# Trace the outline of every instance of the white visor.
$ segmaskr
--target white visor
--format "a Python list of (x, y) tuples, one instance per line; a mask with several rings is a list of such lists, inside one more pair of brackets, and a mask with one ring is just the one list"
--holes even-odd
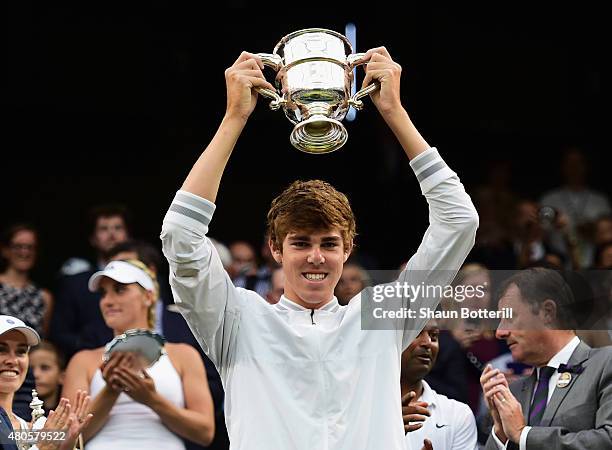
[(97, 291), (102, 277), (107, 277), (123, 284), (137, 283), (145, 289), (149, 291), (154, 291), (154, 283), (150, 276), (143, 270), (128, 262), (118, 260), (109, 262), (104, 269), (93, 274), (90, 278), (88, 284), (89, 290), (93, 292)]

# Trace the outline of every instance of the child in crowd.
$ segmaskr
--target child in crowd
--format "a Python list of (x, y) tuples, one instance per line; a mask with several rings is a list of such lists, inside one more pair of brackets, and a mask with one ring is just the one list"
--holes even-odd
[(64, 374), (66, 363), (63, 355), (56, 346), (49, 342), (43, 340), (39, 345), (33, 348), (30, 352), (30, 364), (35, 378), (36, 388), (39, 397), (44, 403), (43, 409), (46, 411), (55, 410), (59, 402), (61, 390), (64, 379)]

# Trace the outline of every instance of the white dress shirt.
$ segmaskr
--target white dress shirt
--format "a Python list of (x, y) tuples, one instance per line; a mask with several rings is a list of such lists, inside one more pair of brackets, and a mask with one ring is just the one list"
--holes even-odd
[[(335, 297), (318, 310), (306, 309), (283, 296), (277, 304), (271, 305), (255, 292), (235, 287), (225, 271), (216, 251), (206, 235), (216, 205), (191, 193), (179, 191), (164, 219), (162, 231), (163, 251), (170, 264), (170, 282), (176, 303), (202, 347), (219, 371), (225, 391), (225, 416), (232, 450), (401, 450), (405, 447), (399, 382), (402, 352), (422, 329), (427, 319), (403, 319), (394, 324), (396, 329), (370, 330), (362, 328), (361, 297), (360, 293), (346, 306), (340, 306)], [(444, 162), (435, 149), (428, 149), (410, 162), (429, 205), (430, 225), (419, 248), (400, 277), (409, 284), (434, 283), (444, 285), (451, 281), (473, 245), (478, 219), (475, 209), (456, 175)], [(418, 305), (435, 307), (440, 299), (417, 299)], [(236, 216), (239, 221), (241, 211), (237, 209)]]
[(425, 437), (432, 442), (433, 449), (454, 450), (477, 450), (477, 430), (474, 416), (468, 405), (449, 398), (436, 392), (423, 380), (423, 392), (418, 401), (427, 402), (430, 415), (424, 422), (420, 429), (406, 433), (407, 450), (421, 450)]
[[(558, 368), (562, 364), (567, 364), (573, 353), (580, 343), (580, 339), (575, 335), (558, 353), (554, 355), (546, 365), (547, 366)], [(547, 399), (547, 403), (549, 402), (552, 396), (558, 380), (560, 376), (559, 372), (555, 371), (550, 379)], [(525, 426), (522, 431), (520, 436), (519, 445), (519, 450), (526, 450), (526, 446), (527, 436), (532, 426)], [(495, 443), (499, 449), (505, 449), (507, 446), (507, 442), (503, 445), (495, 433), (494, 428), (492, 432)], [(539, 381), (539, 368), (537, 368), (537, 376)], [(535, 388), (532, 394), (532, 400), (535, 393)], [(531, 398), (529, 403), (531, 404)]]

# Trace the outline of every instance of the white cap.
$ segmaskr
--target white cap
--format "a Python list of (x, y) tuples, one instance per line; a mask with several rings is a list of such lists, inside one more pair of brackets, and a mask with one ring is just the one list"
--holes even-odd
[(154, 291), (154, 283), (150, 276), (143, 270), (129, 262), (117, 260), (109, 262), (104, 269), (93, 274), (90, 278), (88, 284), (90, 291), (94, 292), (98, 290), (100, 281), (102, 277), (107, 277), (123, 284), (137, 283), (145, 289), (149, 291)]
[(4, 315), (0, 315), (0, 335), (12, 330), (16, 330), (19, 331), (26, 337), (28, 345), (33, 346), (39, 344), (40, 340), (39, 334), (32, 328), (28, 326), (21, 320), (12, 316)]

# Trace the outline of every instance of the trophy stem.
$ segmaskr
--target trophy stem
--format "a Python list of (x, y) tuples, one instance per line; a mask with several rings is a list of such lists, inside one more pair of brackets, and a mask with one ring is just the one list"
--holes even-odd
[(348, 134), (344, 126), (338, 121), (320, 113), (324, 111), (316, 111), (310, 110), (307, 119), (297, 124), (294, 128), (290, 136), (290, 141), (293, 146), (299, 150), (307, 153), (316, 154), (320, 154), (332, 152), (342, 147), (347, 142)]

